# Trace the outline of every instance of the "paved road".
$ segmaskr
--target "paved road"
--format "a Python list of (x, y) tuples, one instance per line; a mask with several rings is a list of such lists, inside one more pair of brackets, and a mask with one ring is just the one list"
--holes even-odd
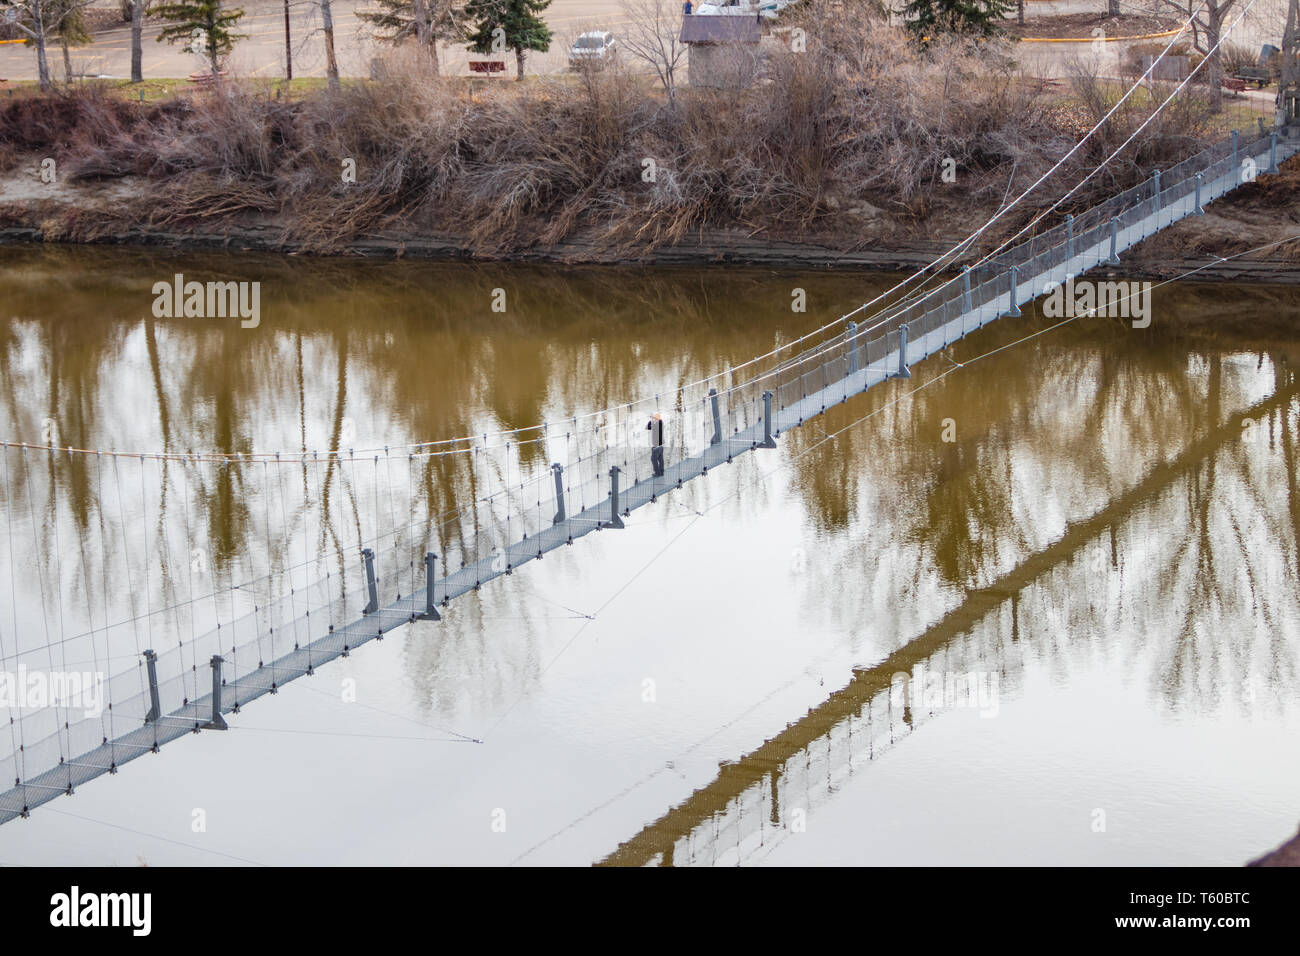
[[(565, 70), (571, 40), (585, 30), (600, 28), (619, 32), (628, 19), (617, 0), (554, 0), (545, 16), (556, 36), (549, 53), (529, 55), (527, 66), (529, 73), (551, 73)], [(283, 7), (280, 0), (248, 0), (240, 29), (249, 37), (239, 42), (229, 62), (236, 75), (266, 77), (284, 76), (285, 63)], [(389, 49), (373, 40), (366, 25), (355, 16), (356, 10), (369, 5), (363, 0), (335, 0), (336, 47), (342, 74), (350, 76), (369, 76), (371, 59)], [(72, 53), (75, 70), (88, 76), (128, 77), (130, 69), (130, 31), (127, 25), (98, 33), (94, 43)], [(294, 72), (296, 76), (324, 76), (324, 55), (317, 8), (312, 0), (290, 0)], [(180, 47), (155, 42), (158, 26), (149, 24), (144, 45), (144, 70), (146, 77), (180, 77), (207, 65)], [(1286, 0), (1255, 0), (1249, 16), (1233, 35), (1233, 39), (1255, 50), (1263, 42), (1277, 43), (1285, 17)], [(1091, 56), (1090, 44), (1024, 44), (1020, 48), (1021, 63), (1034, 75), (1066, 76), (1070, 59), (1075, 55)], [(35, 53), (21, 44), (0, 44), (0, 78), (33, 80), (36, 75)], [(1026, 18), (1105, 10), (1105, 0), (1031, 0), (1026, 5)], [(442, 46), (443, 72), (466, 74), (468, 56), (462, 45)], [(1135, 13), (1172, 12), (1161, 0), (1122, 0), (1123, 10)], [(1099, 64), (1104, 73), (1117, 73), (1120, 44), (1108, 43)], [(62, 76), (61, 56), (54, 50), (50, 65), (56, 76)]]

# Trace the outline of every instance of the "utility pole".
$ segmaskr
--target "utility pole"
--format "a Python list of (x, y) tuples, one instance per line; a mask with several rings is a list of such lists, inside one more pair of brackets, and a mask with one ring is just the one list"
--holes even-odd
[(286, 63), (286, 80), (291, 81), (293, 77), (292, 68), (291, 36), (290, 27), (290, 0), (283, 0), (284, 12), (285, 45)]
[(1282, 126), (1297, 118), (1297, 75), (1297, 55), (1300, 49), (1300, 0), (1289, 0), (1286, 28), (1282, 38), (1281, 63), (1281, 73), (1275, 113), (1275, 126)]

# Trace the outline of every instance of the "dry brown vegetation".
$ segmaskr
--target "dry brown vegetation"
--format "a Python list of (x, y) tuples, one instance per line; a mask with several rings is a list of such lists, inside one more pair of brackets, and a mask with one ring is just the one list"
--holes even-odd
[[(195, 228), (252, 218), (281, 227), (287, 240), (317, 251), (337, 250), (359, 236), (385, 231), (458, 235), (474, 253), (499, 255), (581, 234), (608, 249), (644, 250), (704, 229), (732, 228), (779, 237), (840, 236), (843, 244), (885, 237), (960, 234), (1050, 167), (1106, 109), (1117, 91), (1084, 73), (1064, 95), (1020, 74), (1006, 46), (951, 42), (919, 51), (904, 32), (880, 23), (866, 6), (811, 4), (793, 24), (807, 30), (806, 53), (772, 52), (759, 85), (739, 93), (682, 88), (673, 103), (645, 77), (620, 68), (470, 91), (463, 83), (413, 75), (322, 90), (292, 103), (252, 84), (227, 83), (215, 91), (154, 104), (129, 103), (88, 85), (57, 96), (15, 98), (0, 110), (0, 162), (21, 152), (57, 156), (64, 176), (83, 182), (136, 176), (148, 184), (149, 202), (137, 208), (98, 213), (60, 231), (69, 237), (122, 224)], [(1074, 198), (1073, 209), (1144, 178), (1150, 164), (1173, 162), (1198, 148), (1206, 113), (1194, 95), (1140, 136), (1128, 159)], [(1043, 206), (1140, 124), (1149, 105), (1123, 111), (1044, 193)], [(941, 181), (944, 157), (957, 163), (957, 187)], [(356, 183), (342, 182), (342, 160), (355, 159)], [(647, 158), (656, 164), (653, 182), (642, 177)]]

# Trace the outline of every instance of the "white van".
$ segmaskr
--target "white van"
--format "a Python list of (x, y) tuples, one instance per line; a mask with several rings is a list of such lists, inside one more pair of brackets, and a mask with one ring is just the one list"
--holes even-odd
[(610, 31), (591, 31), (578, 36), (569, 53), (569, 67), (574, 70), (590, 68), (595, 69), (603, 68), (617, 56), (617, 40)]

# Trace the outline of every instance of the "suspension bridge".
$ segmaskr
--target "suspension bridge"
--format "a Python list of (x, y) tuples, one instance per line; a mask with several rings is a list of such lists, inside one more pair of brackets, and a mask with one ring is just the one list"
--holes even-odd
[[(405, 446), (266, 454), (112, 453), (47, 445), (4, 443), (3, 488), (7, 513), (7, 563), (16, 610), (7, 637), (0, 628), (0, 657), (9, 669), (69, 673), (86, 661), (102, 676), (102, 707), (77, 706), (65, 691), (37, 709), (9, 705), (10, 755), (0, 759), (2, 824), (191, 732), (225, 729), (227, 716), (322, 665), (415, 621), (436, 621), (449, 603), (595, 531), (618, 531), (629, 514), (746, 453), (774, 449), (778, 437), (883, 382), (911, 376), (910, 367), (1002, 316), (1013, 316), (1048, 288), (1101, 266), (1119, 264), (1121, 253), (1300, 152), (1296, 129), (1286, 126), (1245, 138), (1237, 133), (1116, 197), (984, 259), (936, 288), (866, 314), (866, 307), (748, 363), (648, 398), (524, 429)], [(264, 536), (266, 548), (257, 571), (219, 587), (197, 539), (226, 555)], [(662, 475), (651, 469), (646, 418), (663, 410), (672, 422)], [(195, 488), (219, 503), (224, 521), (200, 530), (189, 507)], [(110, 622), (105, 593), (125, 586), (136, 612)], [(148, 528), (154, 544), (133, 556), (126, 542), (131, 527)], [(62, 495), (72, 502), (69, 519), (35, 507)], [(58, 540), (76, 540), (79, 557), (67, 568)], [(619, 853), (649, 858), (637, 842)], [(103, 581), (90, 581), (90, 567), (103, 567)]]

